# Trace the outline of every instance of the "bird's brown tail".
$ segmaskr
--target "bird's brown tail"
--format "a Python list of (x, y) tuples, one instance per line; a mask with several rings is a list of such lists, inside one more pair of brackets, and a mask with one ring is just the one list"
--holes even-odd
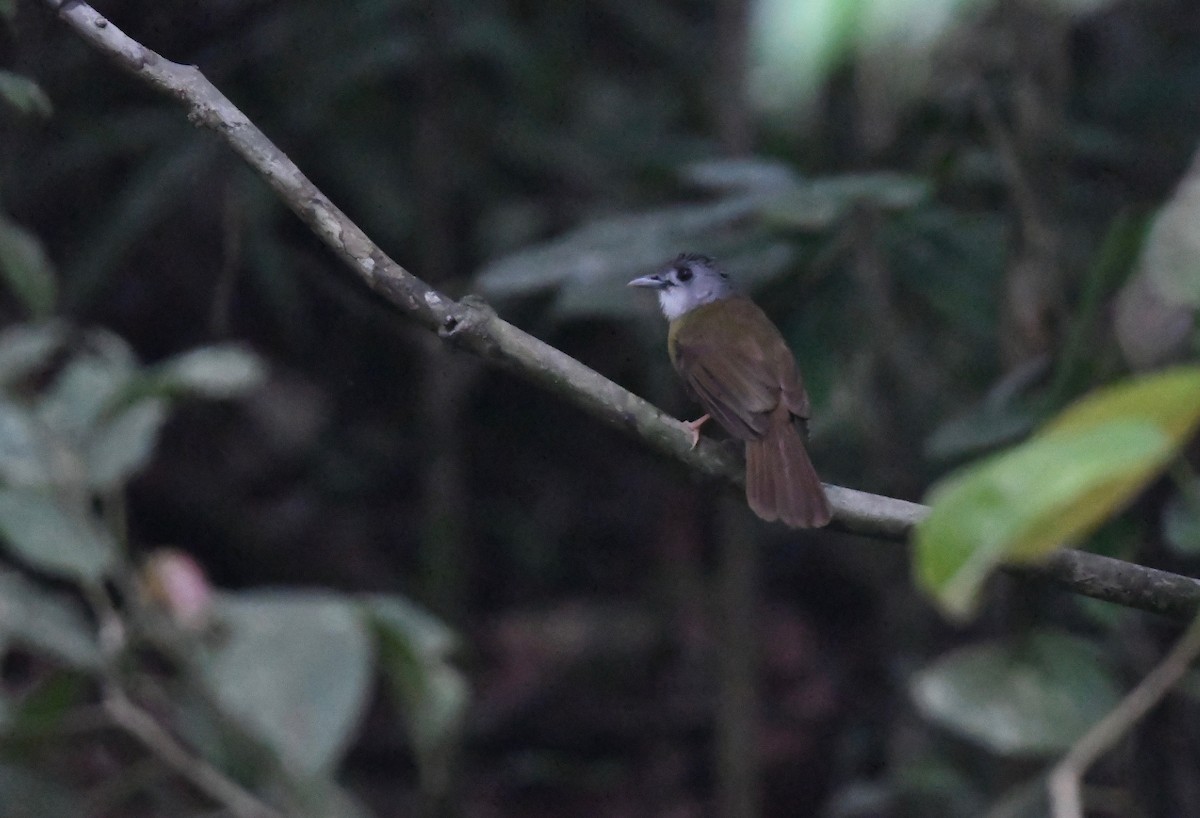
[(778, 520), (793, 528), (818, 528), (828, 523), (832, 515), (831, 507), (798, 431), (788, 416), (773, 418), (771, 428), (763, 438), (746, 442), (746, 492), (748, 504), (759, 517), (768, 521)]

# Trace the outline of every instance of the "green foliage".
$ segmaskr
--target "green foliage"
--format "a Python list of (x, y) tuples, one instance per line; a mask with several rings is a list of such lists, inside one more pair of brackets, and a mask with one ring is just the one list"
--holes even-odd
[[(190, 576), (193, 586), (165, 585), (134, 584), (120, 604), (108, 599), (105, 580), (128, 579), (136, 570), (111, 509), (127, 481), (148, 462), (173, 401), (185, 396), (234, 399), (261, 384), (266, 372), (256, 355), (235, 344), (200, 348), (143, 368), (122, 339), (101, 330), (72, 331), (63, 323), (11, 326), (0, 337), (0, 534), (6, 554), (38, 574), (60, 578), (76, 588), (76, 594), (47, 591), (28, 574), (0, 568), (0, 657), (18, 648), (102, 686), (139, 687), (157, 673), (127, 649), (144, 641), (180, 663), (179, 697), (158, 701), (154, 714), (191, 739), (198, 753), (268, 791), (284, 791), (298, 814), (369, 815), (333, 778), (356, 729), (378, 669), (392, 682), (424, 774), (443, 793), (468, 694), (466, 681), (450, 663), (455, 640), (444, 626), (403, 599), (379, 596), (362, 602), (339, 594), (282, 590), (224, 594), (210, 615), (206, 636), (187, 632), (193, 625), (151, 613), (167, 594), (206, 594), (203, 575)], [(0, 699), (0, 746), (52, 740), (58, 725), (88, 704), (86, 688), (74, 683), (65, 699), (52, 674), (19, 700)], [(0, 765), (0, 796), (13, 815), (42, 815), (36, 804), (72, 804), (76, 794), (20, 766)], [(204, 705), (187, 692), (191, 684), (205, 690)], [(101, 647), (100, 622), (108, 622), (108, 641)], [(79, 597), (91, 603), (90, 615), (84, 614)], [(264, 753), (270, 763), (249, 762)]]
[[(444, 3), (434, 15), (420, 4), (378, 0), (203, 4), (201, 11), (114, 0), (106, 14), (171, 60), (196, 64), (391, 254), (450, 294), (481, 290), (504, 315), (655, 400), (675, 394), (625, 317), (652, 308), (623, 285), (683, 249), (714, 253), (762, 300), (798, 352), (814, 399), (813, 456), (826, 480), (911, 497), (946, 465), (1019, 441), (1075, 397), (1119, 375), (1121, 350), (1138, 366), (1195, 353), (1194, 304), (1165, 298), (1191, 269), (1188, 193), (1158, 219), (1137, 275), (1111, 304), (1141, 252), (1148, 224), (1129, 204), (1161, 201), (1195, 143), (1196, 43), (1169, 34), (1192, 16), (1184, 0), (1122, 6), (1119, 14), (1081, 17), (1109, 0), (998, 3), (963, 0), (825, 0), (752, 3), (750, 100), (721, 90), (730, 43), (713, 2)], [(245, 411), (270, 431), (236, 450), (218, 433), (140, 478), (129, 528), (165, 526), (184, 548), (202, 542), (234, 584), (299, 571), (315, 581), (335, 570), (348, 587), (377, 566), (411, 566), (429, 485), (467, 507), (446, 561), (416, 556), (470, 582), (456, 591), (490, 661), (512, 660), (491, 629), (503, 606), (578, 593), (663, 596), (644, 569), (644, 549), (611, 549), (612, 541), (649, 543), (643, 516), (690, 540), (690, 505), (681, 523), (638, 505), (669, 481), (602, 435), (579, 434), (578, 418), (490, 376), (444, 398), (455, 426), (430, 436), (418, 420), (440, 410), (441, 360), (415, 350), (374, 298), (346, 279), (266, 187), (170, 103), (115, 74), (51, 18), (11, 34), (13, 59), (56, 103), (50, 128), (1, 101), (3, 204), (22, 226), (7, 247), (3, 309), (35, 318), (0, 334), (0, 492), (20, 495), (10, 574), (74, 613), (58, 618), (11, 588), (27, 632), (0, 628), (0, 652), (34, 650), (50, 667), (77, 666), (95, 688), (115, 678), (194, 751), (258, 794), (316, 816), (363, 814), (333, 782), (357, 724), (354, 693), (379, 674), (400, 711), (427, 792), (444, 792), (468, 694), (447, 628), (403, 601), (281, 591), (317, 631), (347, 635), (347, 680), (335, 680), (302, 636), (271, 612), (274, 642), (236, 613), (243, 595), (227, 594), (202, 633), (174, 625), (164, 646), (143, 618), (121, 495), (153, 454), (164, 422), (182, 397), (234, 398), (262, 369), (236, 347), (212, 347), (145, 367), (112, 335), (46, 319), (57, 311), (116, 326), (156, 356), (208, 337), (250, 337), (278, 374)], [(996, 775), (937, 732), (895, 722), (894, 686), (842, 684), (861, 721), (832, 740), (840, 772), (814, 786), (845, 794), (841, 814), (979, 815), (996, 806)], [(589, 716), (611, 705), (582, 671), (538, 700), (541, 650), (517, 656), (532, 707), (517, 730), (487, 734), (478, 745), (481, 777), (518, 789), (547, 719), (558, 737), (575, 732), (563, 701), (585, 701)], [(1056, 460), (1091, 448), (1087, 432), (1071, 433), (998, 477), (1002, 493), (1027, 470), (1045, 473), (1039, 509), (1142, 464), (1157, 431), (1136, 423), (1093, 432), (1110, 451), (1062, 474)], [(902, 597), (880, 562), (819, 534), (820, 557), (886, 600), (904, 634), (877, 652), (840, 639), (832, 665), (892, 672), (920, 662), (947, 637), (909, 630), (922, 602)], [(1190, 559), (1196, 510), (1180, 488), (1158, 520), (1154, 502), (1101, 531), (1107, 552), (1124, 556), (1160, 531), (1177, 558)], [(163, 815), (212, 809), (160, 798), (173, 780), (154, 765), (138, 780), (138, 750), (125, 744), (112, 785), (49, 814), (99, 813), (137, 787)], [(42, 811), (73, 779), (33, 775), (7, 755), (0, 771), (0, 811)], [(1053, 247), (1041, 294), (1009, 287), (1032, 239)], [(966, 498), (976, 524), (1029, 545), (1030, 535), (989, 514), (988, 487)], [(1007, 351), (1016, 315), (1047, 316), (1042, 346)], [(81, 531), (105, 541), (103, 581), (81, 584)], [(836, 619), (877, 627), (832, 585), (817, 603)], [(699, 569), (674, 558), (664, 569), (686, 597)], [(252, 643), (281, 693), (267, 702), (265, 680), (249, 679)], [(692, 722), (666, 756), (707, 751)], [(854, 763), (875, 778), (855, 794), (835, 777)], [(50, 549), (21, 530), (72, 524)], [(742, 146), (727, 144), (725, 104), (750, 134)], [(705, 658), (685, 649), (685, 677), (703, 676)], [(480, 570), (470, 558), (481, 539), (498, 570)], [(94, 712), (96, 689), (88, 686), (69, 714)], [(1057, 618), (1065, 602), (1036, 598), (1034, 612)], [(296, 704), (322, 695), (336, 704), (327, 715)], [(26, 702), (4, 692), (0, 717), (22, 712)], [(781, 564), (813, 549), (768, 549)], [(989, 667), (1033, 662), (1013, 649)], [(205, 414), (236, 428), (241, 409)], [(22, 81), (23, 105), (38, 107), (37, 90)], [(995, 122), (983, 122), (981, 100), (995, 101)], [(712, 160), (749, 147), (757, 157)], [(50, 574), (63, 598), (33, 579)], [(275, 608), (253, 593), (244, 608)]]
[(12, 553), (31, 566), (52, 575), (84, 583), (98, 583), (113, 570), (116, 564), (116, 543), (93, 516), (81, 508), (71, 509), (60, 498), (39, 489), (0, 489), (0, 533)]
[(18, 298), (33, 318), (45, 319), (54, 309), (57, 292), (57, 283), (54, 269), (39, 240), (27, 231), (0, 215), (0, 272), (9, 288)]
[(469, 688), (465, 678), (450, 662), (458, 640), (441, 622), (401, 598), (395, 597), (371, 596), (364, 601), (363, 610), (375, 630), (379, 644), (381, 668), (385, 674), (395, 700), (406, 717), (426, 790), (440, 796), (445, 794), (449, 785), (452, 758), (469, 702)]
[(209, 651), (201, 665), (203, 681), (222, 710), (269, 747), (291, 773), (303, 778), (329, 774), (343, 753), (359, 720), (369, 687), (372, 658), (370, 641), (363, 623), (349, 601), (336, 595), (296, 591), (244, 592), (221, 599), (214, 614), (224, 634), (216, 647)]
[(1011, 756), (1050, 755), (1066, 750), (1119, 702), (1119, 693), (1114, 677), (1100, 650), (1089, 641), (1057, 631), (1043, 630), (1029, 633), (1011, 642), (983, 642), (953, 651), (916, 674), (909, 686), (914, 700), (927, 717), (997, 753)]
[(22, 645), (35, 652), (60, 661), (69, 666), (85, 670), (98, 670), (101, 665), (101, 653), (93, 626), (85, 616), (76, 599), (68, 595), (46, 591), (26, 577), (14, 571), (0, 571), (0, 646), (7, 648), (13, 645)]
[[(17, 110), (24, 114), (33, 114), (48, 118), (53, 112), (53, 106), (48, 96), (37, 83), (26, 77), (0, 69), (0, 98)], [(9, 16), (1, 7), (0, 16)]]
[(1196, 226), (1200, 217), (1200, 161), (1196, 161), (1170, 199), (1157, 213), (1146, 237), (1135, 272), (1120, 293), (1116, 303), (1115, 324), (1117, 339), (1126, 358), (1134, 368), (1151, 368), (1176, 359), (1194, 347), (1195, 320), (1200, 307), (1200, 233)]
[(1035, 559), (1052, 550), (1081, 540), (1121, 508), (1170, 462), (1200, 422), (1200, 370), (1188, 368), (1146, 377), (1099, 391), (1068, 408), (1025, 444), (965, 468), (938, 483), (929, 491), (930, 514), (916, 530), (914, 573), (920, 586), (930, 593), (948, 615), (961, 618), (970, 615), (978, 605), (981, 583), (1003, 562)]
[(729, 188), (722, 196), (704, 204), (677, 205), (650, 212), (598, 219), (582, 225), (556, 239), (518, 251), (485, 266), (475, 277), (474, 286), (485, 298), (503, 300), (554, 292), (556, 314), (563, 319), (602, 316), (625, 316), (640, 311), (638, 299), (631, 299), (624, 287), (627, 281), (660, 265), (685, 248), (714, 255), (729, 269), (737, 272), (739, 284), (752, 291), (796, 264), (796, 243), (789, 231), (817, 234), (831, 231), (857, 207), (902, 212), (919, 205), (929, 192), (919, 179), (893, 174), (849, 174), (830, 179), (806, 180), (796, 176), (784, 166), (759, 160), (684, 168), (684, 176)]

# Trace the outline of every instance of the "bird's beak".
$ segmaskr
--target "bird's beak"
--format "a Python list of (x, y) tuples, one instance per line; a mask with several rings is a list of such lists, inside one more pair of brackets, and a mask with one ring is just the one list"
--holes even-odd
[(667, 283), (661, 275), (657, 274), (653, 274), (634, 279), (629, 282), (627, 286), (634, 287), (661, 289), (667, 286)]

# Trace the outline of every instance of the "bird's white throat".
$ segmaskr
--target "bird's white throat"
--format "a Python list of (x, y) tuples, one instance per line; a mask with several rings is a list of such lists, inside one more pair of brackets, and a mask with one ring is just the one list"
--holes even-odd
[(715, 278), (706, 281), (694, 280), (685, 285), (668, 286), (658, 291), (658, 297), (661, 310), (668, 321), (672, 321), (698, 307), (729, 296), (731, 291), (725, 279)]

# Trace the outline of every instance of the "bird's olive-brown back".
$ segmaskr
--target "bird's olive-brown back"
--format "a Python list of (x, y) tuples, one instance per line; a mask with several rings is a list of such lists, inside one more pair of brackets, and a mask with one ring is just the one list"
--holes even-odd
[(744, 296), (732, 296), (697, 307), (671, 322), (668, 335), (668, 350), (672, 363), (703, 406), (732, 436), (745, 440), (757, 440), (767, 433), (772, 412), (783, 402), (792, 416), (807, 419), (809, 412), (809, 403), (794, 356), (776, 327), (757, 305)]

